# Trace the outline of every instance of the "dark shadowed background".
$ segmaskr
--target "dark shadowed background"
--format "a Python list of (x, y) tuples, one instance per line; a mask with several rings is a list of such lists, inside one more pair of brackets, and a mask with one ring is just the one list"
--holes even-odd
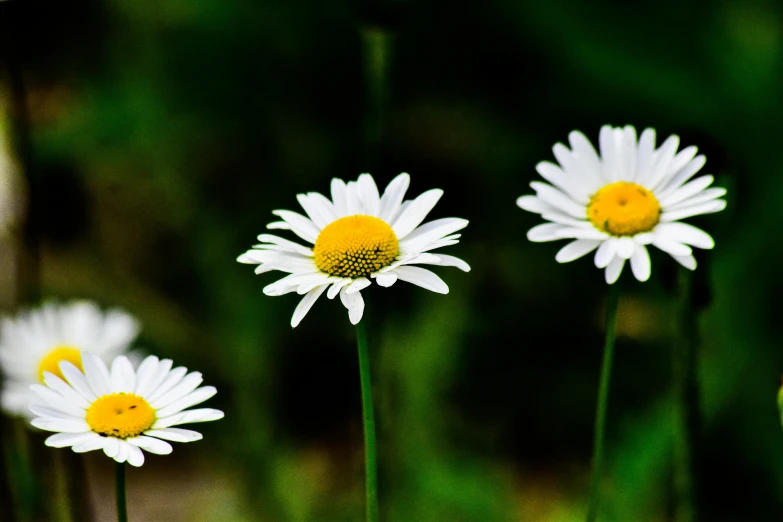
[[(276, 278), (235, 262), (280, 208), (297, 210), (296, 193), (328, 190), (330, 178), (352, 179), (369, 170), (382, 188), (400, 171), (412, 173), (411, 196), (437, 186), (446, 192), (431, 218), (457, 216), (471, 220), (460, 244), (447, 250), (472, 264), (472, 273), (436, 268), (452, 290), (446, 297), (405, 284), (365, 291), (379, 424), (382, 514), (387, 521), (580, 521), (586, 509), (593, 419), (603, 337), (604, 278), (588, 258), (563, 266), (553, 260), (561, 244), (527, 242), (526, 231), (540, 220), (514, 206), (536, 175), (536, 162), (554, 159), (550, 147), (577, 128), (596, 141), (601, 124), (657, 128), (659, 144), (671, 133), (708, 156), (706, 168), (729, 191), (727, 211), (689, 221), (712, 233), (718, 246), (701, 257), (691, 280), (698, 328), (701, 425), (695, 448), (697, 505), (706, 521), (783, 520), (783, 439), (775, 399), (783, 366), (780, 329), (782, 149), (783, 4), (770, 1), (547, 2), (329, 1), (263, 2), (249, 1), (12, 0), (0, 5), (7, 27), (4, 53), (23, 68), (30, 118), (32, 195), (38, 231), (26, 243), (41, 246), (40, 293), (57, 298), (86, 297), (126, 308), (144, 323), (140, 347), (200, 371), (220, 392), (208, 405), (226, 410), (225, 420), (198, 426), (206, 438), (129, 472), (130, 511), (135, 520), (240, 521), (360, 520), (363, 516), (363, 450), (354, 330), (342, 305), (322, 298), (295, 331), (288, 325), (298, 296), (266, 297), (260, 290)], [(602, 521), (670, 521), (672, 517), (672, 354), (677, 342), (678, 270), (673, 260), (656, 250), (651, 281), (643, 284), (623, 273), (616, 366), (612, 384)], [(91, 453), (86, 464), (95, 513), (110, 519), (113, 507), (110, 461)], [(12, 110), (9, 74), (3, 70), (0, 93), (5, 112)], [(35, 435), (30, 441), (44, 463), (60, 450), (42, 449)], [(2, 288), (4, 309), (15, 309), (15, 289)]]

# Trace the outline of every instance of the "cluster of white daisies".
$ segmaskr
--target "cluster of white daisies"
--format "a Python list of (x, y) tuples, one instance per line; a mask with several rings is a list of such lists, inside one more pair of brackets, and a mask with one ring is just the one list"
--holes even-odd
[(25, 312), (14, 318), (4, 318), (0, 331), (0, 369), (3, 373), (2, 408), (6, 413), (28, 417), (33, 427), (56, 433), (46, 438), (46, 445), (57, 448), (70, 447), (77, 453), (100, 450), (117, 462), (140, 466), (144, 463), (144, 451), (156, 454), (168, 454), (173, 450), (168, 441), (187, 442), (202, 439), (201, 433), (174, 426), (221, 419), (224, 412), (208, 408), (188, 409), (216, 395), (216, 388), (202, 385), (202, 375), (182, 367), (174, 367), (171, 360), (148, 356), (135, 366), (131, 361), (141, 359), (128, 349), (138, 334), (139, 326), (135, 319), (120, 310), (102, 311), (91, 302), (74, 302), (69, 304), (48, 303), (37, 309)]
[[(31, 416), (32, 426), (57, 433), (45, 441), (51, 447), (71, 447), (76, 452), (100, 449), (119, 462), (142, 465), (143, 450), (164, 455), (172, 450), (167, 441), (186, 442), (201, 439), (200, 433), (173, 426), (219, 419), (224, 413), (213, 409), (189, 409), (216, 394), (214, 387), (200, 387), (201, 375), (150, 355), (135, 368), (127, 349), (139, 330), (135, 320), (121, 311), (102, 312), (93, 304), (82, 302), (63, 306), (51, 304), (3, 321), (0, 337), (0, 367), (5, 375), (1, 406), (6, 412)], [(648, 128), (637, 138), (635, 128), (603, 127), (599, 133), (599, 154), (584, 135), (576, 131), (569, 135), (570, 149), (560, 143), (553, 147), (558, 164), (541, 162), (536, 169), (547, 182), (531, 182), (535, 195), (521, 196), (516, 204), (548, 221), (528, 231), (530, 241), (571, 240), (556, 255), (557, 262), (569, 262), (594, 251), (594, 265), (604, 270), (607, 284), (616, 282), (627, 260), (636, 279), (646, 281), (652, 272), (648, 247), (652, 244), (689, 269), (697, 267), (692, 248), (710, 249), (715, 245), (709, 234), (679, 220), (697, 215), (717, 212), (725, 208), (725, 188), (711, 188), (713, 176), (696, 176), (706, 161), (693, 146), (678, 151), (679, 139), (673, 135), (656, 147), (655, 132)], [(471, 267), (461, 259), (434, 251), (457, 243), (468, 221), (456, 217), (423, 222), (444, 193), (437, 188), (405, 200), (411, 177), (400, 173), (381, 194), (372, 176), (364, 173), (355, 181), (332, 180), (330, 199), (316, 191), (296, 196), (306, 215), (286, 210), (272, 212), (281, 219), (267, 225), (268, 229), (289, 231), (306, 242), (307, 246), (273, 234), (260, 234), (258, 244), (238, 258), (239, 262), (257, 265), (256, 274), (279, 270), (287, 275), (263, 288), (266, 295), (277, 296), (295, 292), (302, 296), (290, 323), (296, 327), (323, 293), (331, 300), (339, 295), (353, 325), (360, 321), (365, 307), (361, 292), (375, 283), (386, 288), (402, 280), (437, 293), (448, 293), (448, 285), (426, 266), (451, 266), (467, 272)]]
[[(556, 255), (557, 262), (566, 263), (595, 251), (594, 265), (605, 270), (606, 283), (615, 283), (628, 259), (635, 278), (645, 282), (652, 272), (648, 246), (655, 246), (689, 269), (697, 268), (692, 248), (710, 249), (715, 245), (710, 235), (680, 219), (721, 211), (726, 205), (724, 188), (710, 188), (714, 177), (707, 175), (694, 178), (706, 161), (693, 145), (678, 152), (679, 138), (673, 135), (656, 148), (655, 130), (647, 129), (637, 138), (634, 127), (615, 128), (604, 126), (599, 135), (600, 155), (584, 135), (575, 131), (569, 135), (571, 150), (558, 142), (553, 149), (558, 165), (542, 161), (536, 169), (547, 182), (531, 182), (535, 195), (523, 196), (516, 201), (521, 208), (541, 215), (547, 222), (530, 229), (528, 239), (537, 242), (571, 239)], [(273, 297), (294, 292), (303, 296), (292, 317), (291, 326), (297, 326), (324, 291), (330, 300), (339, 295), (353, 325), (360, 321), (365, 306), (360, 292), (375, 283), (387, 288), (400, 279), (438, 293), (448, 293), (448, 287), (438, 275), (420, 265), (453, 266), (467, 272), (471, 269), (462, 259), (432, 251), (457, 243), (467, 220), (446, 217), (421, 224), (443, 194), (436, 188), (409, 200), (404, 200), (411, 179), (404, 173), (392, 180), (381, 195), (371, 175), (363, 174), (355, 181), (331, 180), (331, 199), (315, 191), (296, 196), (306, 215), (282, 209), (272, 212), (281, 219), (267, 225), (268, 229), (290, 231), (308, 244), (303, 245), (269, 233), (258, 236), (260, 243), (237, 258), (240, 263), (256, 264), (256, 274), (277, 271), (289, 274), (264, 288), (264, 293)]]

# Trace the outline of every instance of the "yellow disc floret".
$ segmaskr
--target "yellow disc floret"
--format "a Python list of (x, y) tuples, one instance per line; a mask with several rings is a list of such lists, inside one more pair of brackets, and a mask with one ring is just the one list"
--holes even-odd
[(587, 208), (587, 217), (597, 228), (616, 236), (630, 236), (651, 230), (658, 224), (662, 210), (658, 200), (652, 192), (637, 184), (629, 182), (617, 182), (605, 186), (595, 193), (592, 197)]
[(43, 378), (44, 372), (49, 372), (61, 378), (64, 378), (62, 373), (59, 367), (59, 363), (63, 361), (67, 361), (73, 364), (81, 370), (82, 369), (81, 356), (80, 350), (71, 346), (65, 345), (59, 345), (54, 348), (45, 355), (39, 363), (38, 372), (39, 379), (43, 382)]
[(122, 393), (113, 393), (99, 398), (87, 409), (86, 420), (92, 431), (102, 435), (125, 439), (140, 435), (151, 428), (156, 419), (155, 411), (144, 398), (134, 394)]
[(338, 219), (321, 230), (314, 247), (315, 262), (319, 270), (334, 276), (353, 278), (365, 277), (392, 263), (396, 258), (399, 252), (398, 240), (392, 228), (384, 221), (376, 217), (364, 215), (354, 215)]

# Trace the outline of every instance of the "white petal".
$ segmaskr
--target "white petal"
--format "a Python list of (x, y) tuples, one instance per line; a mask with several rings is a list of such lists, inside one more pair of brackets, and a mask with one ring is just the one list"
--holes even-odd
[[(149, 430), (145, 433), (151, 437), (178, 442), (189, 442), (201, 440), (204, 437), (198, 432), (190, 430), (178, 428), (164, 428), (166, 429)], [(129, 442), (133, 442), (131, 439)]]
[(602, 165), (602, 176), (604, 180), (610, 183), (620, 180), (621, 176), (621, 164), (620, 151), (615, 136), (614, 129), (609, 125), (605, 125), (600, 129), (599, 136), (599, 146)]
[(713, 213), (721, 211), (726, 208), (726, 200), (715, 200), (690, 206), (676, 210), (663, 212), (660, 218), (661, 222), (671, 222), (676, 221), (697, 215)]
[(150, 453), (161, 455), (167, 455), (173, 452), (173, 448), (169, 443), (157, 438), (157, 432), (164, 432), (168, 430), (149, 430), (143, 435), (127, 439), (127, 442)]
[(145, 396), (147, 391), (147, 387), (155, 376), (156, 376), (160, 361), (156, 356), (150, 355), (144, 359), (137, 369), (137, 373), (136, 386), (133, 392), (135, 395)]
[(68, 361), (60, 361), (60, 369), (67, 382), (83, 397), (90, 402), (95, 400), (97, 398), (87, 381), (85, 376), (78, 368)]
[(605, 279), (608, 284), (614, 284), (618, 279), (622, 271), (626, 259), (619, 257), (615, 257), (606, 268), (605, 271)]
[(651, 274), (651, 267), (649, 254), (645, 246), (641, 245), (638, 245), (635, 250), (630, 260), (632, 272), (638, 281), (644, 282), (648, 280)]
[(419, 267), (409, 266), (402, 266), (394, 270), (399, 279), (413, 284), (434, 292), (443, 294), (447, 294), (449, 290), (447, 285), (441, 278), (431, 271)]
[(434, 242), (446, 236), (464, 228), (469, 224), (468, 220), (456, 218), (444, 218), (429, 222), (417, 228), (399, 243), (401, 253), (419, 252)]
[(113, 458), (118, 454), (120, 448), (120, 444), (118, 439), (111, 437), (105, 437), (104, 442), (103, 448), (104, 452), (108, 457)]
[(107, 437), (103, 437), (95, 433), (91, 432), (92, 437), (78, 444), (73, 445), (72, 450), (77, 453), (82, 453), (96, 450), (104, 448), (106, 443)]
[(283, 221), (275, 221), (277, 222), (272, 222), (266, 225), (266, 228), (272, 230), (291, 230), (291, 227), (287, 222)]
[(92, 432), (86, 433), (59, 433), (49, 436), (45, 441), (45, 445), (49, 447), (60, 448), (73, 446), (82, 443), (90, 441), (96, 434)]
[(655, 187), (670, 174), (670, 166), (674, 159), (679, 143), (679, 136), (673, 135), (666, 139), (659, 149), (656, 151), (654, 163), (649, 178), (640, 184), (646, 187)]
[[(427, 264), (439, 266), (447, 266), (456, 267), (464, 272), (470, 272), (470, 265), (461, 259), (453, 256), (438, 253), (436, 256), (424, 257), (424, 255), (416, 257), (410, 264)], [(382, 287), (384, 285), (379, 282)]]
[(697, 264), (695, 257), (691, 255), (683, 256), (678, 256), (672, 255), (671, 257), (677, 261), (681, 265), (691, 270), (696, 270)]
[(374, 277), (378, 285), (385, 287), (391, 287), (398, 279), (396, 275), (392, 272), (386, 272), (388, 273), (383, 273), (375, 275)]
[[(587, 203), (588, 197), (588, 192), (583, 181), (576, 177), (580, 174), (571, 173), (567, 174), (559, 167), (551, 163), (545, 161), (537, 164), (536, 167), (537, 172), (547, 181), (566, 194), (578, 202)], [(555, 144), (555, 155), (559, 158), (564, 155), (572, 161), (569, 153), (562, 144)]]
[(275, 210), (272, 213), (278, 216), (290, 225), (292, 231), (301, 238), (311, 243), (315, 243), (319, 234), (319, 230), (311, 220), (295, 212), (284, 210)]
[(385, 190), (380, 202), (380, 209), (378, 217), (390, 224), (396, 216), (410, 183), (410, 176), (406, 173), (401, 173), (391, 181)]
[(530, 195), (520, 196), (516, 201), (516, 204), (522, 209), (531, 212), (539, 214), (552, 210), (554, 208), (545, 203), (536, 196)]
[(658, 248), (674, 256), (689, 256), (692, 252), (691, 248), (668, 237), (664, 234), (656, 234), (652, 244)]
[(601, 166), (600, 159), (595, 149), (585, 135), (578, 131), (572, 131), (569, 135), (569, 140), (575, 159), (582, 164), (584, 171), (590, 175), (588, 179), (590, 183), (595, 184), (600, 182), (600, 170)]
[(706, 161), (706, 157), (702, 155), (699, 155), (692, 160), (677, 173), (672, 178), (669, 182), (664, 185), (661, 189), (656, 191), (656, 196), (659, 200), (667, 197), (685, 183), (705, 165)]
[(127, 454), (127, 462), (134, 467), (138, 467), (142, 466), (145, 460), (143, 453), (139, 448), (134, 445), (126, 444)]
[(135, 372), (132, 365), (126, 356), (118, 356), (113, 361), (111, 369), (111, 374), (112, 392), (117, 393), (132, 393), (135, 388), (136, 379)]
[(343, 278), (333, 283), (329, 289), (326, 296), (330, 299), (334, 299), (341, 289), (346, 286), (352, 283), (352, 279), (348, 278)]
[(219, 410), (206, 408), (184, 411), (165, 418), (158, 418), (152, 428), (156, 430), (166, 428), (176, 425), (189, 423), (213, 421), (224, 417), (224, 413)]
[(573, 217), (580, 219), (584, 218), (586, 214), (586, 207), (576, 202), (565, 194), (552, 186), (541, 182), (531, 182), (531, 187), (536, 191), (537, 195), (541, 200), (550, 205)]
[(154, 402), (165, 394), (180, 382), (187, 373), (187, 368), (183, 367), (177, 367), (166, 374), (165, 378), (161, 383), (161, 384), (153, 388), (151, 386), (151, 391), (145, 399), (149, 402)]
[(47, 386), (63, 396), (65, 400), (80, 408), (86, 409), (91, 405), (87, 400), (64, 381), (55, 375), (49, 372), (44, 372), (44, 381)]
[(393, 230), (399, 241), (403, 239), (409, 234), (422, 222), (437, 203), (444, 193), (441, 189), (432, 189), (425, 192), (412, 201), (396, 220), (392, 226)]
[(567, 228), (563, 225), (551, 223), (544, 223), (546, 224), (541, 224), (534, 227), (528, 231), (527, 236), (528, 240), (535, 242), (542, 242), (558, 240), (559, 239), (564, 239), (558, 235), (558, 232)]
[(257, 239), (262, 242), (269, 243), (282, 247), (288, 251), (304, 256), (309, 257), (313, 257), (313, 251), (292, 241), (287, 240), (271, 234), (260, 234)]
[(313, 200), (306, 194), (298, 194), (296, 197), (301, 206), (309, 218), (319, 231), (329, 224), (333, 219), (322, 209), (320, 205)]
[(634, 252), (636, 248), (636, 244), (632, 238), (628, 237), (621, 237), (617, 239), (617, 255), (624, 259), (630, 259)]
[(31, 391), (36, 395), (42, 399), (44, 403), (61, 411), (74, 416), (83, 418), (85, 409), (78, 406), (78, 405), (68, 401), (63, 396), (51, 389), (41, 385), (35, 384), (30, 387)]
[(693, 246), (704, 249), (710, 249), (714, 248), (714, 241), (710, 235), (698, 228), (686, 223), (674, 222), (672, 223), (662, 223), (657, 226), (655, 230), (656, 235), (661, 234), (668, 240)]
[(70, 433), (83, 433), (91, 431), (89, 426), (85, 420), (76, 418), (70, 419), (36, 418), (31, 421), (32, 425), (40, 429), (47, 431)]
[(348, 215), (347, 198), (347, 191), (345, 181), (335, 178), (331, 182), (331, 194), (335, 209), (339, 217), (343, 217)]
[(637, 156), (637, 165), (635, 177), (629, 180), (640, 182), (645, 181), (649, 178), (652, 167), (654, 148), (655, 150), (655, 129), (647, 128), (641, 134), (639, 141)]
[(292, 328), (296, 327), (301, 321), (321, 294), (326, 290), (327, 286), (320, 286), (307, 293), (297, 306), (291, 320), (291, 324)]
[(86, 352), (82, 352), (81, 357), (82, 366), (88, 383), (96, 396), (102, 396), (110, 393), (111, 389), (111, 381), (108, 369), (103, 361), (94, 354)]
[(130, 445), (123, 440), (117, 440), (117, 452), (115, 456), (114, 455), (114, 460), (119, 463), (122, 463), (126, 461), (130, 452), (129, 447)]
[(605, 241), (599, 246), (594, 259), (595, 264), (597, 268), (606, 268), (614, 258), (616, 253), (617, 245), (615, 239), (610, 239)]
[(661, 206), (665, 209), (689, 198), (697, 194), (705, 189), (714, 182), (714, 177), (710, 175), (706, 175), (695, 179), (687, 183), (667, 198), (660, 201)]
[(605, 240), (610, 237), (607, 233), (592, 227), (573, 227), (565, 226), (556, 232), (556, 235), (560, 238), (576, 238), (580, 239)]
[(648, 187), (651, 191), (655, 192), (661, 188), (667, 186), (676, 175), (687, 165), (693, 160), (698, 150), (696, 146), (689, 146), (679, 152), (674, 158), (668, 168), (667, 175), (663, 177), (655, 187)]
[(203, 382), (203, 378), (201, 372), (193, 372), (188, 374), (175, 386), (169, 391), (159, 396), (154, 400), (148, 400), (149, 404), (155, 409), (163, 408), (177, 401), (192, 392)]
[(348, 309), (350, 322), (355, 325), (359, 323), (363, 314), (365, 304), (360, 292), (358, 292), (351, 294), (347, 294), (344, 290), (340, 292), (341, 300), (344, 306)]
[(577, 259), (596, 249), (602, 242), (595, 240), (589, 240), (579, 239), (568, 244), (559, 251), (556, 256), (556, 261), (560, 263), (566, 263)]
[(163, 384), (165, 380), (170, 374), (171, 369), (173, 365), (173, 361), (169, 359), (160, 360), (153, 376), (143, 389), (139, 389), (138, 394), (143, 396), (149, 400), (153, 393)]
[(172, 415), (190, 407), (203, 402), (214, 396), (217, 392), (216, 388), (212, 386), (205, 386), (198, 389), (163, 408), (162, 408), (155, 412), (157, 417), (164, 418)]
[(627, 125), (622, 129), (622, 139), (620, 140), (621, 168), (621, 174), (624, 180), (632, 180), (636, 178), (637, 158), (637, 142), (636, 131), (633, 126)]
[(359, 195), (362, 201), (364, 208), (368, 215), (376, 217), (378, 216), (380, 208), (380, 198), (378, 188), (372, 176), (366, 173), (360, 175), (358, 179), (358, 185)]
[(709, 188), (689, 198), (674, 205), (667, 206), (667, 211), (674, 211), (717, 199), (724, 196), (728, 191), (724, 188), (719, 188), (715, 187), (713, 188)]

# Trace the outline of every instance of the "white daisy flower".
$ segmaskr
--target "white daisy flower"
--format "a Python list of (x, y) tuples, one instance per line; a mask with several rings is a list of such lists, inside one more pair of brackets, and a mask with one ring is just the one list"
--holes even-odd
[(371, 174), (363, 174), (353, 183), (334, 178), (331, 183), (331, 200), (318, 193), (299, 194), (297, 198), (308, 217), (284, 209), (272, 212), (283, 220), (268, 224), (267, 228), (289, 230), (312, 245), (306, 247), (274, 235), (264, 234), (257, 237), (262, 243), (238, 258), (239, 263), (258, 264), (256, 274), (277, 270), (290, 274), (264, 288), (264, 293), (273, 296), (296, 292), (304, 297), (296, 308), (291, 321), (292, 327), (296, 327), (323, 292), (332, 300), (339, 294), (353, 324), (357, 324), (363, 315), (364, 303), (360, 291), (370, 286), (373, 279), (379, 286), (390, 287), (398, 280), (406, 281), (431, 291), (444, 294), (448, 293), (448, 285), (432, 271), (412, 265), (454, 266), (466, 272), (471, 269), (467, 263), (453, 256), (429, 253), (434, 249), (456, 244), (461, 235), (454, 233), (468, 225), (467, 219), (443, 218), (420, 225), (444, 193), (439, 189), (432, 189), (412, 200), (402, 201), (410, 183), (410, 176), (404, 172), (393, 179), (381, 196)]
[(4, 375), (1, 403), (4, 410), (9, 413), (30, 416), (28, 406), (34, 398), (29, 389), (31, 384), (43, 382), (44, 373), (48, 371), (62, 378), (58, 364), (64, 359), (81, 368), (81, 356), (83, 351), (90, 351), (110, 361), (117, 355), (127, 352), (130, 344), (138, 335), (139, 323), (125, 312), (116, 309), (103, 312), (93, 302), (77, 301), (69, 304), (46, 303), (39, 308), (20, 313), (16, 318), (5, 317), (0, 324), (0, 369)]
[(574, 130), (569, 136), (571, 150), (559, 143), (552, 149), (560, 166), (547, 162), (538, 163), (536, 170), (549, 183), (531, 182), (536, 195), (521, 196), (516, 204), (525, 210), (539, 214), (550, 223), (534, 226), (527, 234), (529, 240), (536, 242), (574, 239), (557, 253), (556, 260), (561, 263), (573, 261), (595, 250), (595, 265), (605, 270), (606, 283), (612, 284), (618, 279), (626, 260), (630, 260), (632, 272), (638, 281), (646, 281), (650, 276), (651, 268), (647, 246), (652, 245), (666, 252), (682, 265), (692, 270), (697, 267), (691, 248), (712, 249), (715, 243), (709, 234), (693, 226), (678, 221), (685, 218), (722, 211), (727, 203), (720, 198), (727, 193), (724, 188), (708, 188), (714, 180), (713, 176), (707, 175), (690, 180), (706, 163), (705, 156), (697, 155), (697, 148), (689, 145), (678, 153), (679, 137), (672, 135), (659, 147), (655, 148), (655, 130), (647, 128), (637, 140), (635, 127), (614, 128), (604, 125), (599, 135), (600, 157), (583, 133)]
[(195, 431), (172, 427), (182, 424), (217, 420), (224, 416), (223, 411), (206, 408), (185, 410), (214, 396), (217, 391), (213, 386), (198, 387), (203, 381), (201, 373), (189, 372), (183, 367), (172, 368), (172, 360), (148, 356), (135, 371), (127, 356), (115, 357), (110, 371), (101, 358), (94, 354), (86, 352), (82, 354), (83, 373), (68, 361), (62, 361), (59, 368), (64, 380), (49, 371), (44, 374), (45, 385), (33, 384), (30, 389), (41, 399), (42, 404), (32, 404), (29, 409), (37, 416), (30, 423), (43, 430), (57, 432), (45, 440), (47, 446), (59, 448), (70, 447), (78, 453), (101, 449), (109, 457), (120, 463), (125, 462), (137, 467), (143, 464), (144, 456), (141, 450), (162, 455), (172, 453), (172, 446), (166, 441), (185, 442), (200, 440), (203, 436)]

